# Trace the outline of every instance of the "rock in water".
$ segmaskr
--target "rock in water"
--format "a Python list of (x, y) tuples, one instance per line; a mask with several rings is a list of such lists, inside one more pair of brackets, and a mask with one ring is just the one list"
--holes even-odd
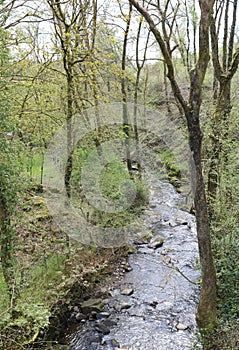
[(188, 329), (188, 326), (184, 324), (180, 323), (178, 323), (176, 327), (178, 331), (179, 330), (184, 330)]
[(88, 300), (83, 302), (81, 305), (81, 307), (82, 313), (86, 315), (92, 312), (92, 311), (99, 312), (103, 311), (104, 307), (104, 304), (102, 300), (98, 299), (95, 299), (91, 298), (93, 299), (88, 299)]
[(110, 333), (110, 329), (102, 322), (102, 323), (97, 324), (95, 327), (96, 330), (101, 333), (105, 335)]
[(127, 289), (123, 289), (121, 292), (122, 296), (123, 295), (129, 296), (133, 294), (134, 290), (131, 288), (125, 288)]
[(162, 261), (167, 265), (171, 263), (171, 257), (167, 255), (164, 255), (160, 256), (160, 258), (161, 262)]
[(164, 239), (162, 238), (158, 238), (152, 242), (151, 241), (148, 245), (149, 248), (156, 249), (162, 246), (164, 242)]

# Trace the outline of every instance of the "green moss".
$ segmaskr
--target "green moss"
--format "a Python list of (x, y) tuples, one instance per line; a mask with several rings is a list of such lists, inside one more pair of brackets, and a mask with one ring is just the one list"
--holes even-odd
[(154, 237), (153, 233), (151, 232), (148, 233), (143, 236), (143, 238), (144, 240), (149, 241)]
[(102, 300), (98, 299), (90, 299), (88, 300), (83, 302), (81, 305), (82, 312), (85, 314), (88, 314), (92, 312), (93, 311), (99, 312), (103, 311), (104, 307), (104, 302)]
[(46, 206), (46, 202), (45, 198), (38, 196), (33, 196), (35, 197), (31, 198), (31, 202), (34, 207), (45, 208)]
[(125, 247), (126, 250), (128, 254), (133, 254), (137, 252), (137, 249), (132, 246), (129, 245)]

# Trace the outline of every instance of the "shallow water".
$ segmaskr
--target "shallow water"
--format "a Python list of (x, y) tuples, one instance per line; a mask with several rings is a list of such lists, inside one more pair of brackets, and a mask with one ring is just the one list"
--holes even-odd
[[(195, 267), (198, 256), (195, 221), (194, 217), (181, 209), (184, 200), (182, 196), (176, 192), (173, 186), (168, 183), (156, 182), (151, 187), (150, 202), (148, 208), (143, 214), (144, 226), (155, 234), (151, 241), (160, 238), (164, 240), (163, 245), (155, 249), (149, 247), (147, 243), (138, 238), (137, 247), (137, 253), (131, 255), (128, 262), (133, 269), (123, 277), (120, 288), (113, 291), (111, 297), (105, 301), (105, 318), (88, 321), (83, 325), (82, 329), (74, 334), (69, 343), (70, 350), (99, 350), (120, 348), (131, 350), (187, 350), (196, 348), (196, 335), (197, 331), (195, 317), (199, 294), (199, 286), (189, 282), (183, 275), (193, 281), (199, 281), (200, 273)], [(132, 289), (132, 295), (121, 295), (124, 289)], [(103, 331), (97, 326), (103, 323)], [(180, 269), (182, 274), (175, 270)]]

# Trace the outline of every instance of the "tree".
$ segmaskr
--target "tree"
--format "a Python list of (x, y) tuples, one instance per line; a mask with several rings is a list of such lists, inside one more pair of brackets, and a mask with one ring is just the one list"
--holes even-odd
[(7, 73), (7, 68), (9, 57), (9, 53), (5, 43), (6, 35), (4, 30), (0, 29), (0, 64), (1, 72), (0, 95), (0, 175), (0, 227), (1, 263), (3, 275), (9, 291), (11, 299), (13, 296), (14, 274), (14, 230), (11, 221), (16, 202), (16, 167), (17, 163), (15, 164), (16, 159), (14, 156), (14, 149), (11, 145), (9, 138), (12, 134), (12, 131), (9, 125), (8, 120)]
[[(94, 53), (96, 33), (97, 11), (97, 0), (87, 1), (81, 1), (77, 2), (67, 1), (63, 3), (60, 1), (47, 0), (53, 15), (53, 21), (57, 42), (60, 43), (60, 51), (62, 55), (63, 64), (66, 77), (67, 92), (66, 101), (67, 148), (68, 150), (68, 158), (65, 173), (65, 186), (68, 197), (71, 195), (71, 187), (70, 183), (72, 170), (72, 153), (73, 149), (72, 128), (73, 119), (76, 112), (81, 113), (84, 108), (88, 95), (88, 85), (92, 87), (94, 103), (97, 104), (97, 95), (98, 89), (96, 81), (96, 75), (94, 69)], [(82, 101), (80, 105), (77, 101)], [(85, 92), (83, 88), (85, 86)]]
[[(212, 215), (212, 207), (217, 195), (217, 192), (220, 170), (226, 163), (226, 153), (223, 145), (224, 141), (228, 139), (228, 125), (232, 106), (231, 105), (231, 82), (238, 68), (239, 62), (239, 47), (234, 50), (234, 44), (236, 33), (237, 5), (238, 1), (236, 0), (233, 2), (231, 27), (229, 31), (229, 12), (231, 4), (229, 0), (223, 2), (225, 6), (216, 7), (215, 12), (215, 16), (211, 15), (211, 22), (210, 27), (212, 54), (212, 58), (214, 70), (214, 98), (215, 102), (212, 120), (211, 142), (212, 146), (210, 157), (210, 165), (208, 175), (208, 193), (210, 201), (210, 211)], [(221, 56), (219, 52), (218, 38), (220, 29), (220, 19), (224, 11), (223, 49)]]
[[(139, 135), (137, 122), (138, 114), (138, 101), (140, 86), (141, 73), (145, 65), (147, 58), (147, 52), (149, 44), (150, 34), (150, 30), (146, 35), (145, 44), (142, 57), (141, 59), (140, 54), (140, 42), (143, 26), (143, 17), (141, 16), (139, 20), (137, 32), (136, 36), (135, 53), (136, 76), (134, 90), (134, 100), (133, 98), (134, 104), (134, 133), (136, 144), (136, 149), (137, 163), (138, 173), (139, 179), (142, 179), (142, 175), (141, 158), (139, 143)], [(168, 97), (167, 94), (167, 84), (165, 84), (165, 90), (166, 98)]]
[(132, 163), (130, 153), (130, 149), (129, 128), (128, 116), (127, 105), (127, 99), (126, 78), (126, 69), (127, 49), (128, 39), (131, 21), (132, 13), (132, 4), (129, 4), (129, 10), (128, 14), (124, 15), (121, 6), (120, 8), (121, 12), (124, 19), (126, 23), (126, 27), (124, 31), (124, 38), (123, 42), (122, 59), (121, 66), (122, 70), (121, 87), (122, 96), (123, 108), (123, 131), (125, 134), (125, 139), (126, 157), (127, 167), (130, 174), (132, 177)]
[[(194, 198), (196, 215), (197, 231), (200, 259), (202, 279), (202, 283), (201, 294), (197, 312), (197, 322), (200, 329), (213, 329), (216, 323), (216, 276), (211, 245), (210, 228), (208, 216), (207, 205), (204, 182), (202, 171), (202, 157), (201, 153), (202, 145), (202, 134), (200, 126), (200, 109), (202, 101), (202, 87), (209, 60), (209, 32), (210, 20), (214, 2), (213, 0), (204, 0), (200, 1), (200, 10), (201, 14), (199, 30), (199, 47), (198, 58), (195, 67), (191, 69), (189, 77), (190, 83), (188, 100), (186, 101), (183, 95), (176, 79), (172, 53), (174, 52), (172, 37), (172, 32), (175, 21), (175, 16), (171, 16), (172, 20), (169, 24), (166, 14), (167, 10), (173, 11), (170, 1), (166, 1), (164, 12), (161, 8), (159, 2), (149, 1), (147, 7), (151, 6), (151, 11), (140, 5), (140, 3), (134, 0), (129, 0), (130, 2), (145, 19), (159, 46), (164, 60), (167, 67), (167, 76), (170, 81), (172, 90), (175, 98), (182, 107), (187, 123), (189, 139), (189, 143), (195, 168), (195, 194)], [(156, 12), (160, 19), (162, 27), (162, 32), (158, 28), (158, 24), (154, 20)]]
[(46, 147), (54, 133), (55, 129), (61, 125), (64, 120), (64, 115), (62, 109), (62, 96), (65, 90), (65, 81), (64, 76), (60, 70), (61, 65), (54, 55), (45, 49), (44, 45), (40, 45), (39, 30), (38, 25), (34, 26), (32, 24), (31, 28), (22, 29), (18, 29), (18, 41), (23, 43), (23, 49), (20, 44), (14, 47), (14, 60), (11, 64), (11, 78), (9, 82), (10, 100), (9, 117), (16, 130), (16, 134), (21, 142), (24, 144), (24, 165), (30, 175), (31, 181), (34, 177), (33, 170), (34, 164), (41, 159), (41, 173), (39, 177), (42, 183), (42, 179), (44, 166), (44, 152)]

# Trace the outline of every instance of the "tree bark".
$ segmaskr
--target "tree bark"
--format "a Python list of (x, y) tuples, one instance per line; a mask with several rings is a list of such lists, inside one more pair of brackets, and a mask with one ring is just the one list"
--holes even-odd
[(206, 329), (213, 329), (216, 324), (216, 274), (211, 246), (210, 228), (207, 207), (207, 203), (205, 191), (204, 181), (202, 173), (202, 158), (201, 154), (202, 144), (202, 134), (200, 128), (198, 116), (188, 115), (187, 119), (196, 122), (189, 123), (188, 127), (190, 143), (190, 148), (192, 152), (195, 170), (195, 187), (194, 200), (197, 228), (197, 233), (199, 252), (201, 269), (202, 279), (202, 283), (200, 299), (197, 312), (197, 322), (199, 329), (203, 330)]
[(11, 298), (12, 297), (12, 293), (14, 281), (14, 271), (13, 250), (13, 235), (11, 231), (10, 220), (10, 215), (7, 209), (7, 205), (4, 194), (0, 194), (0, 231), (1, 259), (1, 263), (3, 275)]
[(123, 121), (123, 131), (125, 135), (125, 143), (126, 155), (125, 153), (126, 158), (127, 168), (131, 178), (132, 176), (132, 163), (130, 151), (130, 131), (129, 129), (130, 127), (128, 119), (127, 101), (126, 82), (126, 55), (128, 40), (129, 31), (130, 27), (132, 12), (132, 4), (129, 4), (129, 12), (127, 16), (126, 17), (126, 28), (124, 32), (123, 50), (122, 55), (122, 60), (121, 65), (122, 69), (121, 88), (123, 107), (122, 115)]

